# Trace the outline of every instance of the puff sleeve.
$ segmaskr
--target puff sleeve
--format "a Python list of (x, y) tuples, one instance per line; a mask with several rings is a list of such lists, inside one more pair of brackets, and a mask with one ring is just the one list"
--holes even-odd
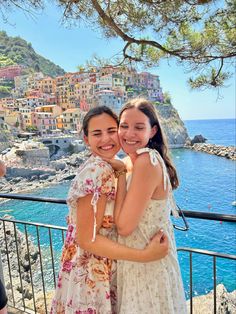
[(102, 194), (106, 195), (110, 199), (114, 199), (115, 195), (115, 184), (113, 170), (109, 164), (100, 159), (98, 160), (88, 160), (79, 170), (73, 182), (69, 191), (67, 199), (67, 203), (70, 208), (70, 218), (75, 221), (77, 205), (77, 201), (78, 199), (87, 195), (92, 194), (91, 204), (93, 208), (94, 220), (93, 233), (92, 240), (94, 243), (96, 236), (96, 230), (97, 222), (96, 224), (97, 204), (99, 198)]

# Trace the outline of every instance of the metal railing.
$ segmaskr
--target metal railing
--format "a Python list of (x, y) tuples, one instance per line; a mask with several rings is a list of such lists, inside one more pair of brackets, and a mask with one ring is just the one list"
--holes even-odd
[[(66, 228), (40, 223), (26, 222), (19, 220), (14, 220), (6, 218), (0, 218), (0, 223), (1, 229), (0, 236), (3, 236), (3, 242), (0, 238), (1, 246), (1, 252), (0, 256), (2, 260), (4, 279), (8, 293), (9, 305), (26, 313), (47, 313), (50, 305), (50, 298), (49, 294), (55, 290), (58, 267), (57, 269), (60, 253), (55, 256), (56, 252), (61, 251), (57, 246), (62, 247), (65, 237)], [(40, 299), (40, 304), (37, 304), (37, 298)]]
[[(0, 242), (1, 246), (0, 263), (0, 276), (1, 274), (1, 260), (2, 260), (5, 283), (8, 293), (9, 305), (26, 313), (48, 313), (56, 282), (56, 275), (59, 269), (60, 252), (65, 238), (66, 228), (40, 223), (27, 222), (19, 220), (14, 220), (2, 217), (0, 220)], [(192, 255), (196, 254), (212, 256), (213, 261), (214, 303), (214, 313), (217, 313), (216, 280), (216, 259), (222, 258), (227, 259), (236, 260), (236, 255), (225, 254), (204, 250), (185, 247), (179, 247), (178, 252), (189, 252), (189, 279), (190, 283), (189, 292), (190, 302), (189, 300), (190, 314), (194, 313), (193, 294), (193, 275)], [(211, 220), (215, 220), (231, 222), (236, 222), (236, 216), (204, 212), (188, 211), (184, 210), (185, 217)], [(0, 194), (0, 198), (62, 204), (66, 204), (66, 200), (51, 198), (46, 198), (22, 195), (8, 194)]]
[(193, 254), (198, 254), (202, 255), (211, 256), (213, 260), (213, 303), (214, 301), (213, 310), (213, 314), (217, 313), (217, 291), (216, 278), (217, 280), (216, 271), (216, 259), (219, 258), (227, 259), (236, 260), (236, 255), (224, 254), (207, 250), (196, 249), (185, 247), (180, 247), (176, 250), (179, 252), (189, 252), (189, 256), (190, 274), (189, 278), (190, 282), (190, 314), (194, 313), (193, 308), (194, 310), (193, 303)]

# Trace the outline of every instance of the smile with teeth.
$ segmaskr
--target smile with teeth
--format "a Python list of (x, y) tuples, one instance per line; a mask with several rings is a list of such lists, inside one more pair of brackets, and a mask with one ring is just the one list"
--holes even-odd
[(104, 146), (100, 146), (100, 149), (105, 150), (109, 150), (113, 148), (115, 146), (113, 145), (108, 145)]
[(132, 141), (124, 140), (126, 144), (130, 145), (134, 145), (137, 144), (137, 141)]

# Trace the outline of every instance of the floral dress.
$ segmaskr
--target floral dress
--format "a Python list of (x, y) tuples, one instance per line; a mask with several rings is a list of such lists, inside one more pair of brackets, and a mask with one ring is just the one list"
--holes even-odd
[[(143, 249), (158, 230), (162, 228), (169, 239), (169, 254), (164, 258), (157, 261), (144, 264), (135, 262), (125, 261), (118, 261), (117, 270), (117, 296), (118, 302), (117, 306), (119, 314), (187, 314), (186, 304), (180, 270), (177, 255), (175, 242), (173, 228), (170, 218), (170, 210), (176, 216), (177, 214), (174, 200), (172, 195), (171, 186), (167, 170), (164, 161), (156, 150), (146, 148), (137, 150), (137, 154), (145, 153), (149, 153), (151, 165), (156, 166), (159, 162), (163, 171), (163, 177), (164, 189), (168, 189), (168, 194), (166, 199), (160, 200), (151, 199), (136, 229), (129, 236), (125, 237), (119, 236), (118, 242), (130, 247), (138, 249)], [(131, 175), (126, 182), (129, 187)]]
[(69, 191), (67, 201), (69, 208), (68, 227), (61, 260), (61, 267), (59, 273), (57, 285), (50, 313), (55, 314), (116, 314), (116, 261), (103, 257), (97, 256), (82, 249), (77, 245), (75, 239), (77, 199), (86, 195), (93, 194), (91, 204), (93, 209), (94, 217), (94, 225), (93, 234), (91, 234), (91, 241), (95, 241), (96, 235), (96, 218), (97, 202), (101, 194), (107, 195), (107, 202), (102, 226), (99, 231), (99, 233), (113, 240), (118, 240), (113, 221), (113, 214), (115, 194), (115, 180), (111, 166), (99, 157), (92, 155), (79, 169)]

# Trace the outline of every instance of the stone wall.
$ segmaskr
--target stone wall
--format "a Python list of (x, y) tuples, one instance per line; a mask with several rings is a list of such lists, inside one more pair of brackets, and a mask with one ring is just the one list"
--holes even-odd
[(19, 149), (16, 151), (16, 155), (20, 157), (21, 157), (22, 160), (24, 165), (32, 165), (30, 166), (39, 165), (45, 165), (45, 166), (49, 165), (50, 161), (50, 158), (49, 149), (46, 147), (42, 148), (38, 148), (30, 149), (22, 150), (24, 149)]

